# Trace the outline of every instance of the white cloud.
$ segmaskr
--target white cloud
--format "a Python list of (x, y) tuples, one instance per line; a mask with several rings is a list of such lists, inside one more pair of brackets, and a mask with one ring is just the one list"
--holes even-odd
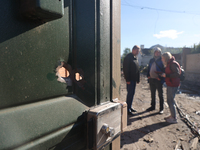
[(196, 34), (193, 36), (197, 37), (200, 37), (200, 34)]
[(168, 38), (175, 39), (179, 36), (178, 35), (183, 33), (185, 31), (178, 32), (175, 30), (167, 30), (165, 31), (160, 31), (160, 33), (158, 34), (154, 34), (153, 36), (158, 38), (162, 38), (167, 37)]

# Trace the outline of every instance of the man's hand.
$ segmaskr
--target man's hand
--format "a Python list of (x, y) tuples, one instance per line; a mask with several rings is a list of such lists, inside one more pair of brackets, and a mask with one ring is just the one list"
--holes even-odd
[(166, 74), (164, 72), (162, 75), (161, 73), (161, 77), (166, 77)]
[(157, 78), (158, 81), (160, 81), (160, 78)]
[(130, 84), (130, 82), (127, 82), (127, 84)]
[(150, 79), (150, 76), (147, 78)]

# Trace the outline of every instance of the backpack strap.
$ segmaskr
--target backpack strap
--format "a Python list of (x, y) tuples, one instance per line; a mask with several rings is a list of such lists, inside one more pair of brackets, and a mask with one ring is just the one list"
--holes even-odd
[(172, 72), (171, 66), (172, 64), (176, 64), (179, 68), (180, 73), (179, 77), (181, 74), (181, 69), (179, 63), (176, 61), (172, 61), (170, 64), (170, 69)]
[(157, 63), (156, 60), (155, 62), (159, 69), (163, 72), (166, 72), (162, 69), (161, 68)]

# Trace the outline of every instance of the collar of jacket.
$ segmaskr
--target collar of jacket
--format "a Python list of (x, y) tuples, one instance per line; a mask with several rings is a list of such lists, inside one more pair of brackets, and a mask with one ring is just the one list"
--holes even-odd
[(161, 56), (160, 56), (157, 58), (154, 57), (155, 62), (156, 61), (161, 60)]

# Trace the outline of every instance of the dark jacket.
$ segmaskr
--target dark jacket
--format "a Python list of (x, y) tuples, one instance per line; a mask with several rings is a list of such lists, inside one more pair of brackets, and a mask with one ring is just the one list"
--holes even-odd
[(180, 69), (180, 64), (179, 66), (178, 62), (176, 62), (174, 57), (171, 57), (173, 58), (169, 60), (167, 64), (167, 67), (165, 69), (166, 77), (165, 79), (167, 86), (173, 87), (177, 87), (180, 86), (180, 79), (179, 77), (181, 72)]
[(140, 81), (140, 76), (139, 65), (137, 60), (137, 56), (136, 58), (132, 53), (129, 53), (129, 55), (128, 53), (124, 59), (123, 66), (124, 77), (126, 81), (126, 82), (135, 81), (139, 83)]
[[(157, 59), (156, 62), (156, 71), (161, 72), (163, 72), (164, 74), (165, 70), (163, 63), (161, 59), (161, 57)], [(148, 78), (150, 75), (150, 70), (153, 63), (154, 61), (155, 63), (155, 58), (151, 58), (153, 59), (150, 59), (148, 67), (147, 76)], [(165, 78), (164, 78), (160, 76), (159, 77), (161, 81), (161, 83), (164, 83), (165, 82)]]

